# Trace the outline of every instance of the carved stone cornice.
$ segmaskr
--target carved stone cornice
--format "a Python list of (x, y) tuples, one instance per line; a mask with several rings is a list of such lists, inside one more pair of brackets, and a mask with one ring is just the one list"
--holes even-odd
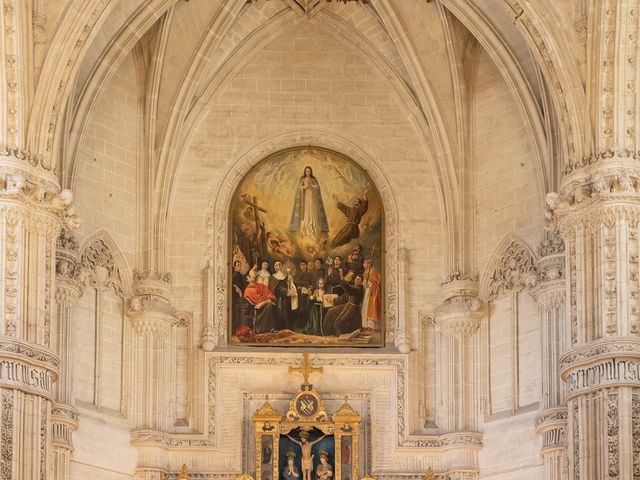
[(171, 327), (177, 323), (176, 310), (171, 304), (173, 296), (172, 291), (171, 277), (169, 273), (162, 274), (155, 272), (134, 272), (134, 296), (129, 299), (129, 307), (127, 313), (136, 332), (141, 335), (163, 336), (169, 333)]

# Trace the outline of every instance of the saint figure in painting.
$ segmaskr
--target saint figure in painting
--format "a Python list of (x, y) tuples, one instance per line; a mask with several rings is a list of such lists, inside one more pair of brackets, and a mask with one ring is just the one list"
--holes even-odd
[(245, 289), (244, 293), (244, 297), (254, 308), (254, 329), (256, 333), (263, 333), (268, 332), (276, 327), (277, 319), (277, 309), (274, 303), (276, 298), (267, 286), (260, 284), (256, 282), (256, 274), (251, 270), (247, 278), (248, 284)]
[(303, 237), (309, 237), (318, 242), (323, 234), (328, 234), (329, 230), (328, 223), (319, 184), (313, 173), (311, 166), (306, 166), (303, 175), (300, 179), (297, 187), (294, 206), (291, 217), (289, 229), (292, 232), (300, 232)]
[(332, 247), (336, 248), (346, 244), (360, 236), (360, 229), (359, 225), (362, 218), (368, 210), (368, 201), (367, 192), (366, 189), (363, 193), (363, 198), (354, 198), (350, 207), (339, 201), (337, 195), (334, 195), (334, 199), (336, 200), (338, 209), (345, 215), (347, 222), (334, 237), (331, 243)]

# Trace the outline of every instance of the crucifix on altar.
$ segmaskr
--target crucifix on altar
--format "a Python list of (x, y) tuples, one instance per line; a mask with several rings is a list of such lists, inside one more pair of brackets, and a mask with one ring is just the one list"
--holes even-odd
[(255, 428), (256, 464), (255, 480), (357, 480), (359, 460), (359, 425), (362, 417), (350, 406), (346, 397), (342, 406), (331, 415), (327, 414), (324, 402), (319, 394), (309, 382), (309, 377), (313, 374), (325, 373), (323, 367), (313, 367), (310, 362), (308, 353), (304, 353), (302, 366), (288, 366), (288, 374), (302, 374), (303, 382), (298, 391), (290, 400), (287, 412), (283, 415), (277, 412), (267, 399), (252, 417)]

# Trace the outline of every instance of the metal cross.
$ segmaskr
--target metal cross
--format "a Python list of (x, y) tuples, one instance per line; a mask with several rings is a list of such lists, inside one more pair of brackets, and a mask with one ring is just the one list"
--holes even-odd
[(312, 373), (323, 373), (323, 367), (311, 367), (309, 360), (309, 353), (303, 353), (303, 367), (298, 367), (288, 366), (288, 373), (301, 373), (303, 376), (303, 386), (309, 385), (308, 381), (309, 377)]

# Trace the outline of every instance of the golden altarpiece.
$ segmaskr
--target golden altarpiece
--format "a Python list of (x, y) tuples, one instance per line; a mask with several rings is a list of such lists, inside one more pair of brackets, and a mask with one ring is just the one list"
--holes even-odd
[(289, 367), (289, 371), (303, 373), (304, 380), (299, 390), (290, 401), (287, 412), (283, 415), (277, 412), (267, 399), (252, 417), (255, 429), (256, 465), (255, 480), (358, 480), (359, 450), (359, 425), (362, 418), (349, 404), (346, 398), (342, 406), (330, 416), (326, 411), (324, 402), (319, 394), (308, 381), (309, 375), (315, 372), (321, 372), (322, 368), (309, 367), (308, 354), (304, 354), (304, 367)]

